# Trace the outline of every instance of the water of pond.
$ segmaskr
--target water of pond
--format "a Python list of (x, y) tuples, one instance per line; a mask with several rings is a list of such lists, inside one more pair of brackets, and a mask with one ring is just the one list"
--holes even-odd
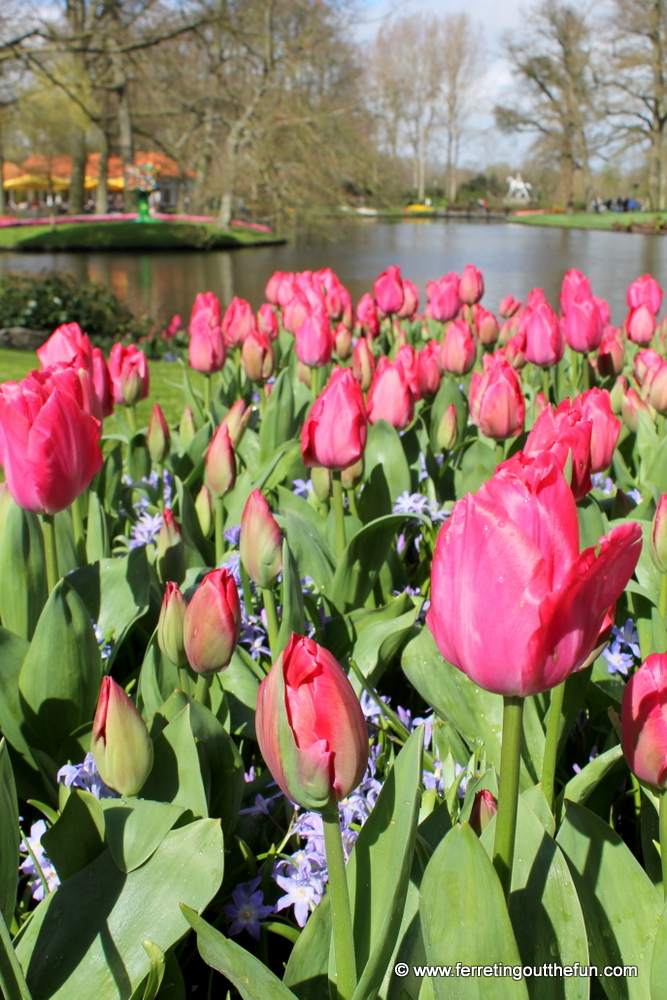
[(664, 285), (667, 280), (667, 239), (648, 235), (529, 227), (511, 224), (426, 220), (391, 222), (357, 220), (333, 225), (327, 232), (300, 232), (285, 245), (232, 251), (207, 252), (0, 254), (0, 271), (69, 271), (79, 278), (104, 282), (137, 313), (148, 313), (161, 321), (178, 313), (186, 319), (197, 291), (213, 290), (225, 305), (235, 295), (249, 300), (256, 309), (263, 301), (266, 282), (275, 269), (286, 271), (332, 267), (351, 292), (354, 302), (370, 288), (375, 277), (390, 264), (400, 264), (403, 274), (424, 290), (427, 281), (471, 262), (482, 268), (486, 284), (485, 305), (495, 310), (501, 297), (508, 292), (521, 299), (535, 286), (541, 286), (555, 305), (562, 276), (568, 268), (577, 267), (591, 278), (594, 293), (610, 301), (613, 322), (620, 323), (625, 313), (625, 287), (639, 275), (650, 272)]

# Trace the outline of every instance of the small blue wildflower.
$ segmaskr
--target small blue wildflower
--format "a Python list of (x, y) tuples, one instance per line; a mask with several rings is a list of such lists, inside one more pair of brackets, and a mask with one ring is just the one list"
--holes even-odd
[(129, 546), (130, 550), (149, 544), (154, 541), (159, 533), (162, 523), (162, 514), (158, 513), (154, 515), (145, 513), (140, 516), (138, 523), (132, 528)]
[(406, 489), (395, 501), (393, 507), (393, 513), (397, 514), (412, 515), (421, 515), (428, 514), (428, 510), (430, 501), (427, 497), (419, 493), (410, 494)]
[(57, 773), (57, 781), (69, 787), (76, 787), (89, 792), (99, 799), (118, 797), (118, 793), (107, 786), (102, 779), (98, 771), (92, 753), (87, 753), (82, 763), (64, 765)]
[(95, 621), (91, 619), (95, 636), (99, 649), (101, 659), (104, 661), (110, 656), (112, 649), (112, 643), (108, 641), (101, 631), (99, 626)]
[(599, 472), (591, 475), (591, 479), (593, 488), (600, 490), (604, 495), (609, 496), (615, 491), (615, 486), (612, 479), (609, 477), (604, 477), (603, 473)]
[(312, 480), (295, 479), (292, 482), (294, 494), (305, 499), (314, 491)]
[(629, 648), (635, 657), (640, 658), (641, 654), (639, 643), (639, 636), (633, 620), (630, 617), (621, 628), (614, 626), (613, 633), (619, 640)]
[(627, 495), (634, 500), (637, 505), (641, 504), (643, 499), (642, 495), (639, 490), (635, 488), (627, 493)]
[(238, 548), (240, 540), (241, 528), (240, 524), (224, 529), (223, 534), (226, 541), (234, 548)]
[(603, 656), (607, 660), (608, 666), (609, 674), (620, 673), (627, 677), (628, 672), (634, 665), (634, 659), (631, 653), (623, 652), (622, 645), (617, 639), (610, 648), (609, 645), (603, 652)]
[(240, 561), (240, 554), (236, 551), (232, 552), (226, 553), (221, 563), (221, 567), (226, 568), (233, 578), (238, 587), (242, 585), (242, 579)]
[(263, 919), (273, 913), (273, 907), (263, 904), (264, 895), (263, 891), (258, 889), (261, 879), (261, 875), (248, 882), (239, 884), (232, 892), (232, 903), (221, 907), (229, 922), (228, 931), (229, 936), (235, 936), (246, 930), (254, 939), (259, 940), (260, 932), (259, 920)]
[[(20, 851), (28, 855), (18, 868), (29, 877), (32, 898), (39, 902), (44, 898), (45, 892), (42, 877), (46, 880), (48, 887), (51, 892), (60, 885), (60, 880), (54, 866), (41, 845), (41, 839), (48, 829), (44, 820), (39, 820), (31, 825), (30, 834), (21, 841)], [(28, 843), (38, 867), (36, 867), (32, 857), (28, 851)]]

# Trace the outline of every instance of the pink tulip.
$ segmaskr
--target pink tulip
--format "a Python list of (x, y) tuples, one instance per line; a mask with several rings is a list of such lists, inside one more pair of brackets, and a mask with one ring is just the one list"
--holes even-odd
[(211, 495), (216, 498), (221, 498), (234, 487), (236, 480), (236, 460), (229, 429), (225, 423), (221, 423), (212, 438), (206, 453), (204, 478)]
[(275, 370), (275, 352), (269, 334), (259, 329), (252, 329), (245, 339), (241, 351), (241, 364), (250, 381), (259, 383), (263, 383), (272, 376)]
[(527, 456), (536, 456), (545, 451), (551, 452), (556, 458), (561, 470), (565, 470), (571, 460), (571, 487), (575, 500), (580, 500), (590, 492), (592, 485), (590, 477), (591, 467), (591, 448), (592, 422), (583, 416), (582, 411), (571, 406), (568, 398), (555, 410), (549, 405), (539, 415), (525, 443), (524, 451)]
[(190, 321), (189, 364), (193, 369), (206, 374), (221, 370), (225, 363), (226, 351), (222, 333), (220, 304), (213, 292), (198, 293), (194, 303)]
[(436, 281), (429, 281), (426, 287), (427, 302), (426, 313), (429, 318), (439, 322), (448, 322), (457, 316), (461, 307), (461, 300), (459, 294), (460, 277), (456, 272), (451, 272)]
[(282, 570), (282, 545), (279, 527), (266, 500), (259, 489), (254, 489), (249, 496), (242, 513), (239, 546), (241, 561), (251, 579), (262, 589), (270, 588)]
[(643, 393), (649, 402), (656, 410), (662, 414), (667, 414), (667, 362), (660, 359), (658, 364), (649, 368), (646, 374), (642, 387)]
[(394, 364), (402, 369), (405, 378), (415, 401), (421, 398), (420, 393), (419, 382), (416, 365), (416, 356), (414, 348), (405, 342), (399, 349), (394, 358)]
[(560, 299), (561, 310), (563, 314), (567, 313), (572, 303), (576, 301), (589, 300), (593, 297), (589, 279), (576, 269), (570, 269), (564, 276), (561, 288)]
[(539, 305), (548, 303), (542, 288), (538, 287), (533, 289), (532, 289), (527, 298), (526, 305), (526, 309), (529, 310), (536, 309)]
[(384, 355), (379, 362), (368, 395), (367, 404), (368, 420), (373, 424), (382, 419), (386, 421), (399, 430), (405, 429), (412, 421), (414, 414), (414, 399), (402, 367), (391, 363)]
[(473, 307), (475, 330), (478, 342), (484, 346), (491, 346), (497, 342), (499, 334), (499, 327), (496, 317), (489, 311), (479, 305)]
[(473, 804), (470, 815), (470, 824), (473, 830), (480, 836), (497, 813), (498, 806), (497, 801), (492, 792), (487, 789), (481, 789), (475, 793)]
[(367, 415), (361, 388), (350, 369), (335, 368), (325, 388), (315, 401), (303, 425), (301, 435), (302, 460), (307, 467), (320, 466), (330, 470), (342, 470), (356, 463), (363, 456), (367, 437)]
[(632, 432), (636, 433), (638, 426), (638, 413), (642, 411), (652, 422), (653, 416), (648, 403), (641, 398), (634, 388), (630, 387), (626, 391), (622, 399), (622, 414), (623, 420), (626, 425)]
[(278, 319), (275, 311), (271, 304), (265, 302), (260, 308), (257, 315), (257, 322), (258, 328), (269, 335), (272, 340), (276, 340), (279, 333)]
[(153, 766), (154, 756), (153, 744), (144, 721), (130, 698), (120, 685), (109, 676), (104, 676), (92, 728), (90, 749), (102, 780), (109, 786), (124, 796), (136, 796), (143, 786)]
[(311, 310), (308, 300), (302, 292), (296, 291), (285, 306), (283, 310), (282, 323), (284, 329), (293, 334), (303, 325)]
[(377, 308), (384, 316), (397, 314), (403, 306), (405, 294), (399, 266), (392, 265), (375, 280), (373, 287), (373, 296)]
[(645, 302), (630, 310), (625, 322), (625, 326), (629, 339), (633, 342), (641, 345), (650, 343), (656, 328), (656, 318), (650, 307)]
[(611, 312), (609, 304), (606, 300), (593, 295), (592, 300), (598, 308), (602, 322), (603, 328), (608, 326), (610, 322)]
[(663, 292), (660, 286), (651, 275), (647, 274), (637, 279), (629, 285), (626, 294), (626, 301), (629, 308), (634, 309), (645, 303), (654, 315), (658, 313), (662, 305)]
[(133, 405), (142, 399), (147, 397), (149, 392), (149, 371), (146, 355), (133, 344), (126, 346), (116, 342), (111, 350), (108, 367), (113, 389), (113, 399), (115, 404), (126, 405)]
[(170, 453), (170, 448), (171, 438), (170, 431), (162, 410), (158, 403), (155, 403), (152, 409), (148, 425), (148, 429), (146, 437), (146, 443), (152, 461), (156, 463), (163, 463)]
[(509, 364), (516, 370), (521, 370), (526, 364), (525, 350), (526, 342), (525, 330), (518, 332), (511, 337), (504, 348), (505, 357)]
[(9, 491), (15, 502), (24, 509), (40, 513), (53, 514), (68, 507), (76, 497), (86, 489), (103, 464), (103, 457), (99, 445), (101, 422), (84, 410), (81, 384), (75, 373), (69, 386), (65, 388), (47, 372), (33, 372), (21, 382), (6, 382), (0, 386), (0, 458)]
[(635, 356), (633, 363), (633, 371), (639, 385), (642, 386), (646, 377), (651, 369), (659, 368), (663, 364), (663, 360), (660, 354), (653, 349), (641, 349)]
[(256, 730), (259, 748), (275, 780), (288, 798), (309, 809), (325, 809), (332, 797), (339, 800), (349, 795), (362, 779), (368, 760), (368, 738), (365, 720), (357, 697), (344, 672), (331, 653), (310, 639), (292, 634), (287, 646), (260, 685), (257, 701)]
[(469, 394), (470, 418), (486, 437), (501, 440), (519, 435), (522, 431), (525, 415), (525, 403), (518, 378), (513, 368), (509, 365), (501, 350), (492, 355), (484, 355), (483, 361), (484, 371), (483, 375), (476, 371), (472, 375)]
[(72, 362), (76, 357), (83, 359), (85, 365), (92, 374), (92, 346), (88, 335), (83, 333), (78, 323), (74, 322), (59, 326), (36, 352), (40, 361), (41, 371), (58, 362)]
[(413, 319), (417, 312), (419, 307), (419, 291), (416, 285), (407, 279), (403, 279), (404, 301), (402, 306), (397, 313), (398, 318)]
[(637, 671), (628, 680), (623, 696), (622, 709), (622, 745), (629, 767), (640, 780), (663, 790), (667, 785), (667, 654), (656, 654), (649, 655)]
[(100, 404), (102, 418), (105, 418), (114, 412), (113, 396), (113, 387), (110, 374), (108, 368), (104, 355), (100, 348), (94, 347), (92, 350), (92, 371), (94, 388)]
[(209, 571), (189, 603), (185, 612), (183, 626), (183, 643), (190, 666), (199, 674), (210, 674), (225, 669), (229, 664), (239, 639), (241, 627), (241, 610), (237, 587), (232, 576), (226, 568)]
[(279, 304), (278, 292), (281, 284), (285, 276), (283, 271), (275, 271), (267, 283), (265, 290), (265, 295), (267, 300), (270, 304), (277, 305)]
[(623, 332), (618, 328), (607, 326), (603, 333), (598, 355), (598, 371), (602, 377), (619, 376), (623, 370), (625, 359), (625, 338)]
[[(604, 471), (610, 466), (621, 430), (621, 423), (612, 412), (610, 395), (607, 390), (601, 390), (594, 387), (573, 400), (572, 407), (581, 411), (583, 418), (591, 422), (591, 439), (590, 448), (591, 460), (590, 467), (593, 474)], [(565, 403), (560, 404), (564, 407)]]
[(575, 351), (586, 354), (598, 349), (601, 343), (603, 332), (603, 325), (599, 310), (592, 298), (576, 298), (570, 301), (562, 321), (563, 334), (569, 346)]
[(365, 293), (361, 298), (357, 306), (357, 322), (363, 333), (372, 338), (378, 337), (380, 330), (380, 323), (373, 298), (369, 293)]
[(464, 320), (454, 320), (446, 329), (440, 357), (442, 370), (458, 375), (466, 374), (474, 366), (476, 355), (476, 345), (469, 324)]
[[(526, 339), (525, 354), (526, 360), (542, 367), (549, 367), (558, 363), (563, 356), (565, 343), (560, 323), (554, 311), (545, 300), (540, 302), (534, 307), (529, 306), (521, 316), (520, 327), (525, 331)], [(541, 289), (535, 289), (534, 293), (541, 292)]]
[(484, 282), (482, 272), (473, 265), (467, 264), (462, 273), (459, 286), (459, 295), (462, 302), (469, 305), (475, 304), (482, 298), (484, 291)]
[(352, 334), (348, 326), (341, 321), (337, 325), (333, 335), (334, 352), (339, 360), (346, 360), (350, 355), (352, 351)]
[(363, 392), (368, 390), (372, 382), (375, 370), (375, 359), (366, 339), (359, 339), (353, 349), (352, 368), (355, 377), (360, 384)]
[(508, 319), (512, 317), (522, 309), (522, 303), (514, 298), (510, 293), (501, 300), (499, 307), (499, 314), (504, 319)]
[(440, 387), (441, 379), (440, 358), (441, 346), (437, 340), (430, 340), (416, 355), (416, 372), (418, 387), (418, 397), (428, 399), (434, 396)]
[(225, 346), (230, 349), (240, 346), (251, 332), (257, 328), (257, 322), (252, 308), (248, 302), (235, 296), (229, 304), (222, 321), (221, 327)]
[(310, 367), (320, 367), (330, 362), (333, 348), (333, 337), (329, 318), (324, 309), (312, 310), (296, 332), (296, 353), (299, 360), (304, 364)]
[(555, 687), (586, 662), (596, 646), (606, 614), (623, 591), (636, 566), (641, 548), (641, 527), (629, 521), (615, 528), (596, 545), (580, 553), (576, 504), (555, 456), (547, 452), (531, 458), (519, 452), (476, 492), (459, 500), (438, 535), (432, 569), (431, 604), (426, 621), (443, 656), (482, 688), (506, 696), (535, 695)]

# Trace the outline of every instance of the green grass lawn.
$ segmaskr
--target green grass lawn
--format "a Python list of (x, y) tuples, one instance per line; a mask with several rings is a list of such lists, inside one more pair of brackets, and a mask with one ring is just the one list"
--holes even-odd
[[(182, 383), (182, 370), (180, 364), (161, 361), (149, 361), (150, 377), (150, 397), (140, 402), (137, 407), (138, 427), (145, 426), (154, 403), (158, 402), (162, 408), (168, 423), (172, 425), (179, 421), (184, 405), (183, 393), (180, 387)], [(39, 361), (35, 353), (0, 348), (0, 382), (21, 380), (31, 369), (39, 368)], [(194, 390), (200, 390), (203, 395), (204, 376), (188, 368), (190, 382)], [(177, 383), (178, 388), (168, 383)]]
[(0, 228), (0, 250), (41, 251), (64, 250), (131, 250), (216, 249), (264, 245), (285, 241), (277, 236), (248, 229), (221, 230), (212, 224), (193, 224), (178, 222), (153, 221), (142, 223), (121, 221), (111, 222), (60, 223), (56, 226), (20, 226)]
[(526, 225), (558, 227), (558, 228), (597, 229), (611, 230), (614, 224), (626, 226), (633, 222), (638, 224), (653, 222), (657, 219), (664, 219), (664, 213), (639, 212), (623, 213), (606, 212), (601, 214), (584, 212), (569, 214), (565, 213), (522, 216), (508, 216), (507, 221)]

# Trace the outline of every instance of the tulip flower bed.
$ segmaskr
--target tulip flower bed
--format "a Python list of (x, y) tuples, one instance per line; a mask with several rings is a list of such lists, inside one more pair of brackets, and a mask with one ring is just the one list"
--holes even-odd
[(107, 359), (75, 322), (57, 329), (38, 353), (41, 370), (0, 388), (0, 787), (0, 990), (7, 1000), (183, 1000), (187, 996), (240, 996), (249, 1000), (445, 1000), (449, 998), (662, 1000), (667, 969), (667, 338), (659, 284), (646, 275), (627, 288), (628, 313), (618, 328), (579, 271), (566, 273), (557, 310), (536, 288), (522, 305), (508, 294), (495, 314), (482, 305), (483, 275), (472, 265), (429, 283), (423, 314), (416, 287), (391, 266), (355, 307), (333, 272), (273, 275), (260, 311), (235, 298), (224, 315), (213, 293), (197, 295), (189, 325), (188, 365), (172, 366), (182, 381), (183, 415), (171, 426), (156, 401), (146, 428), (138, 425), (136, 407), (150, 392), (147, 358), (136, 346), (115, 345)]

